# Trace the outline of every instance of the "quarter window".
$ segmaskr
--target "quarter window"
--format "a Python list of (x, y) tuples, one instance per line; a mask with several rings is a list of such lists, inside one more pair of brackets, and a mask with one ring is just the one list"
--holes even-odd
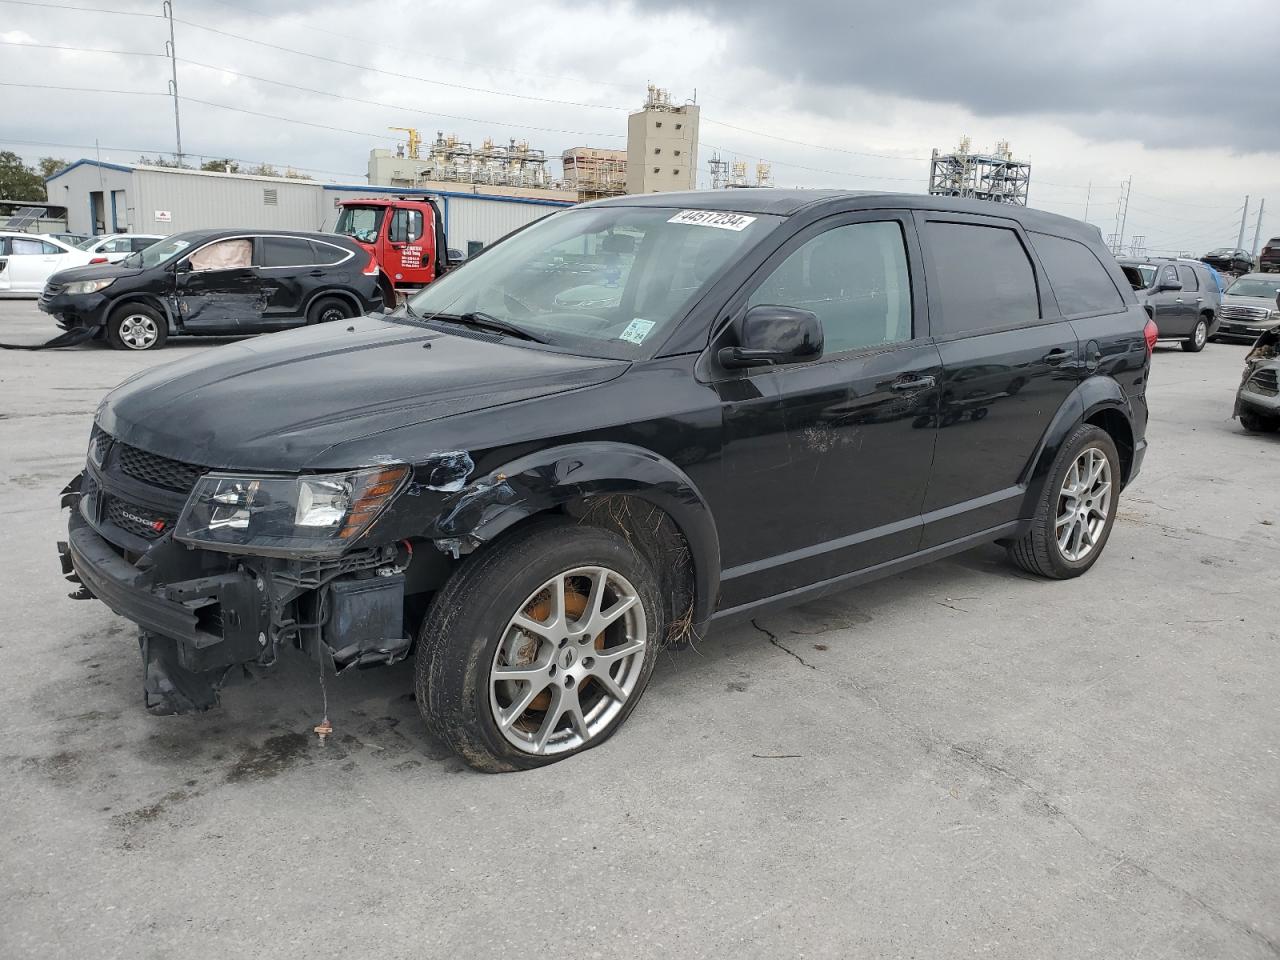
[(261, 266), (268, 268), (277, 267), (304, 266), (315, 263), (310, 243), (307, 239), (284, 237), (263, 237), (262, 242), (262, 255)]
[(349, 252), (328, 243), (312, 241), (311, 245), (313, 253), (313, 262), (322, 265), (332, 265), (340, 262), (347, 258)]
[(1037, 320), (1040, 314), (1034, 270), (1017, 234), (1008, 228), (931, 220), (926, 224), (925, 239), (931, 254), (930, 288), (938, 292), (936, 312), (932, 291), (930, 296), (933, 333), (942, 336), (1021, 326)]
[(769, 304), (794, 307), (814, 312), (822, 322), (826, 355), (906, 341), (911, 338), (911, 299), (909, 275), (902, 230), (896, 221), (849, 224), (831, 229), (805, 242), (776, 267), (750, 297), (749, 306)]
[(1029, 236), (1044, 268), (1063, 315), (1068, 316), (1124, 311), (1125, 303), (1106, 269), (1095, 255), (1085, 244), (1065, 238), (1033, 232)]

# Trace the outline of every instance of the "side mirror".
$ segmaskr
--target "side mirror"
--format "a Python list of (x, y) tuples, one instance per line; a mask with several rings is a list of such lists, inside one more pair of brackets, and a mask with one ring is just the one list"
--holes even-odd
[(183, 274), (192, 272), (192, 266), (189, 259), (183, 259), (174, 266), (173, 271), (176, 274)]
[(1156, 287), (1156, 292), (1175, 291), (1180, 291), (1184, 288), (1180, 281), (1169, 281), (1161, 280)]
[(822, 355), (824, 343), (821, 322), (813, 312), (777, 305), (760, 305), (749, 309), (730, 331), (738, 345), (721, 347), (717, 353), (717, 359), (724, 368), (732, 369), (798, 363), (817, 359)]

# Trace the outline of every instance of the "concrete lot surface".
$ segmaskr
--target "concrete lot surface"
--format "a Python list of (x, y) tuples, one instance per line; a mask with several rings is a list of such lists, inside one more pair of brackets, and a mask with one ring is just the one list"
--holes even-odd
[[(1151, 450), (1099, 564), (1082, 580), (1050, 584), (1017, 572), (995, 546), (715, 635), (693, 650), (667, 655), (631, 722), (605, 747), (538, 772), (493, 777), (471, 773), (424, 733), (410, 696), (411, 664), (329, 682), (334, 738), (322, 745), (310, 732), (322, 713), (316, 668), (298, 658), (225, 693), (222, 707), (201, 717), (153, 718), (143, 712), (135, 628), (98, 603), (67, 600), (53, 543), (66, 533), (56, 495), (82, 464), (92, 414), (105, 391), (137, 369), (217, 347), (181, 342), (152, 356), (114, 352), (97, 345), (47, 353), (0, 352), (0, 513), (6, 529), (0, 628), (0, 957), (56, 958), (743, 957), (1255, 958), (1280, 956), (1280, 438), (1249, 436), (1229, 417), (1245, 347), (1213, 344), (1198, 356), (1161, 346), (1151, 381)], [(31, 302), (0, 302), (0, 341), (39, 342), (53, 331)]]

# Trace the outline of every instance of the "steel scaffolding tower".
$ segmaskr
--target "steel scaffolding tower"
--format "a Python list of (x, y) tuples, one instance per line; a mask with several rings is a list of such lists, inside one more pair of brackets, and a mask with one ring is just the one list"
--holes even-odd
[(989, 154), (971, 152), (971, 143), (969, 137), (963, 137), (956, 152), (943, 155), (935, 148), (932, 152), (929, 188), (930, 195), (969, 197), (994, 202), (1026, 205), (1030, 178), (1030, 163), (1013, 160), (1007, 141), (997, 143), (995, 151)]

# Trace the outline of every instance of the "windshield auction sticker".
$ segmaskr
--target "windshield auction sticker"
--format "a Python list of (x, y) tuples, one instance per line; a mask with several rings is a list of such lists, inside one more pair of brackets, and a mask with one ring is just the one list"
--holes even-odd
[(634, 318), (619, 336), (620, 339), (636, 344), (642, 344), (655, 325), (655, 322), (639, 318)]
[(676, 223), (706, 226), (735, 231), (742, 231), (758, 218), (730, 212), (701, 210), (684, 210), (669, 219), (668, 223)]

